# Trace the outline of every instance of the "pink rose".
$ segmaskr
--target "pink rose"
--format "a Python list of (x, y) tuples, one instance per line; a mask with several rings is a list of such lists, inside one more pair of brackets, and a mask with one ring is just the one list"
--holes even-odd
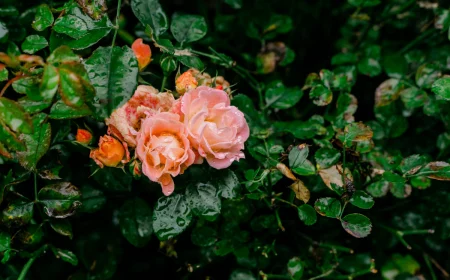
[(127, 143), (131, 147), (136, 147), (136, 135), (141, 125), (141, 119), (145, 118), (148, 114), (154, 114), (161, 112), (170, 111), (175, 100), (172, 94), (166, 92), (160, 93), (155, 88), (150, 86), (139, 85), (131, 99), (121, 107), (117, 109), (111, 114), (110, 118), (106, 119), (106, 123), (109, 127), (109, 132)]
[(163, 112), (154, 115), (150, 115), (142, 121), (141, 127), (136, 139), (136, 155), (142, 162), (142, 172), (152, 181), (160, 183), (164, 194), (167, 196), (174, 192), (174, 183), (172, 178), (184, 172), (187, 167), (193, 164), (195, 157), (188, 139), (188, 133), (186, 127), (180, 120), (179, 115), (167, 112)]
[(233, 161), (244, 158), (244, 142), (249, 138), (249, 128), (243, 113), (234, 106), (230, 106), (230, 100), (226, 92), (205, 86), (200, 86), (195, 89), (190, 91), (183, 96), (181, 102), (181, 111), (183, 114), (184, 122), (189, 132), (189, 138), (193, 146), (201, 157), (205, 158), (211, 166), (217, 169), (221, 169), (229, 167)]

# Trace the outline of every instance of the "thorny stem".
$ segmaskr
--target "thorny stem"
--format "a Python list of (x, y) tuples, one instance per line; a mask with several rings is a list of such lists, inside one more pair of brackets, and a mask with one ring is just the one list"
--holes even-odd
[(121, 4), (122, 0), (118, 0), (117, 9), (115, 24), (115, 29), (113, 37), (112, 44), (111, 46), (113, 47), (115, 43), (117, 34), (119, 29), (119, 19), (121, 7)]

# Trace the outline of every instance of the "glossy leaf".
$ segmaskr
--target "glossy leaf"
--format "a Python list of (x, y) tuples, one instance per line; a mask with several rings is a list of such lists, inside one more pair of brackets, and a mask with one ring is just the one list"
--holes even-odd
[(144, 200), (139, 198), (133, 198), (135, 199), (130, 199), (125, 202), (120, 209), (119, 216), (119, 222), (122, 234), (133, 246), (138, 247), (143, 247), (150, 241), (153, 230), (152, 225), (152, 210)]
[(218, 191), (216, 187), (211, 184), (196, 183), (189, 186), (186, 191), (186, 201), (191, 209), (193, 214), (197, 216), (201, 216), (207, 220), (214, 221), (220, 213), (221, 209), (221, 201), (218, 195)]
[(326, 198), (321, 198), (316, 201), (315, 204), (314, 208), (320, 215), (332, 218), (336, 218), (339, 217), (341, 210), (341, 205), (340, 201), (334, 198), (328, 197), (324, 197)]
[(320, 169), (326, 169), (336, 164), (339, 160), (341, 155), (339, 151), (333, 148), (329, 148), (323, 147), (316, 151), (315, 155), (314, 156), (317, 164), (317, 168)]
[(89, 213), (93, 213), (101, 209), (106, 203), (106, 198), (103, 192), (97, 189), (95, 189), (89, 186), (84, 186), (80, 189), (82, 194), (81, 201), (82, 203), (79, 211)]
[(92, 112), (87, 105), (82, 105), (82, 106), (78, 108), (74, 108), (67, 105), (61, 100), (60, 100), (53, 104), (53, 105), (50, 111), (50, 113), (49, 117), (52, 119), (70, 119), (79, 118), (91, 115), (93, 113)]
[(52, 66), (54, 65), (46, 64), (48, 65), (45, 65), (41, 83), (40, 88), (40, 93), (41, 97), (45, 100), (49, 100), (53, 98), (58, 89), (58, 87), (60, 79), (59, 73), (56, 67)]
[(108, 117), (114, 109), (124, 104), (132, 95), (137, 85), (138, 65), (136, 58), (132, 50), (128, 47), (113, 47), (100, 47), (94, 51), (90, 58), (86, 60), (84, 64), (90, 79), (96, 91), (95, 101), (90, 105), (94, 115), (98, 120), (102, 120)]
[(71, 239), (73, 238), (72, 227), (71, 223), (66, 219), (56, 219), (50, 221), (50, 224), (53, 230), (61, 235), (69, 237)]
[(31, 35), (27, 37), (21, 46), (24, 53), (33, 54), (38, 51), (48, 46), (48, 42), (47, 41), (44, 37), (37, 35)]
[(0, 121), (7, 125), (8, 127), (14, 131), (25, 133), (30, 133), (33, 131), (33, 127), (32, 122), (28, 114), (24, 112), (21, 106), (17, 103), (9, 99), (0, 96)]
[(134, 14), (144, 26), (149, 25), (152, 29), (157, 38), (158, 37), (165, 32), (168, 28), (168, 19), (161, 6), (158, 0), (131, 0), (131, 7)]
[(295, 257), (293, 258), (292, 258), (288, 261), (287, 268), (289, 276), (294, 280), (299, 280), (302, 278), (304, 271), (304, 265), (300, 259), (301, 258)]
[(1, 211), (1, 220), (3, 224), (10, 226), (24, 225), (30, 222), (33, 216), (34, 203), (23, 199), (16, 199), (7, 204), (5, 208)]
[(287, 109), (297, 104), (303, 95), (303, 91), (297, 87), (290, 88), (286, 88), (280, 80), (272, 82), (268, 85), (265, 94), (265, 98), (267, 105), (265, 106), (280, 109)]
[(202, 38), (206, 35), (207, 29), (207, 25), (205, 20), (202, 16), (194, 15), (181, 15), (175, 14), (172, 18), (172, 20), (170, 28), (173, 35), (176, 40), (181, 43), (188, 43), (200, 40)]
[(372, 196), (361, 190), (356, 190), (352, 195), (351, 200), (350, 198), (350, 203), (355, 206), (362, 209), (368, 209), (372, 208), (375, 202), (374, 201)]
[(159, 198), (157, 202), (153, 214), (153, 228), (155, 233), (159, 240), (167, 240), (176, 236), (183, 232), (189, 225), (192, 219), (192, 215), (191, 210), (183, 195), (178, 194), (172, 194), (171, 196)]
[(214, 179), (214, 186), (216, 186), (218, 190), (218, 191), (222, 197), (228, 199), (232, 199), (237, 197), (240, 191), (241, 186), (238, 178), (233, 171), (232, 171), (228, 169), (218, 172), (212, 174), (212, 175)]
[(446, 181), (450, 181), (450, 164), (443, 162), (438, 161), (436, 162), (431, 162), (429, 163), (420, 170), (420, 171), (416, 174), (426, 176), (431, 179)]
[(204, 69), (204, 65), (200, 58), (196, 56), (178, 56), (176, 57), (180, 63), (186, 66), (191, 68), (203, 70)]
[(52, 246), (52, 252), (54, 253), (55, 257), (69, 263), (74, 266), (77, 266), (78, 264), (78, 259), (76, 255), (72, 252), (70, 251), (57, 248), (56, 248)]
[(197, 227), (193, 229), (191, 236), (191, 240), (193, 244), (202, 247), (207, 247), (212, 245), (216, 242), (218, 237), (216, 236), (218, 235), (216, 230), (210, 227), (206, 226), (200, 226), (202, 227)]
[(450, 77), (444, 77), (435, 81), (432, 86), (431, 90), (439, 97), (445, 100), (450, 100)]
[(310, 99), (312, 99), (314, 104), (318, 106), (325, 106), (332, 102), (333, 97), (333, 93), (326, 87), (320, 84), (318, 84), (312, 88), (309, 94)]
[(43, 225), (44, 224), (29, 224), (23, 229), (18, 233), (17, 239), (21, 241), (24, 245), (30, 246), (34, 246), (40, 244), (42, 241), (44, 236)]
[(418, 172), (424, 165), (428, 163), (427, 159), (423, 156), (419, 155), (415, 154), (417, 155), (412, 155), (404, 159), (403, 159), (398, 168), (399, 168), (402, 173), (408, 175), (412, 175)]
[(303, 204), (297, 208), (298, 212), (299, 219), (305, 223), (305, 225), (309, 226), (315, 224), (317, 220), (317, 215), (315, 210), (311, 205), (307, 204)]
[(302, 164), (294, 168), (292, 168), (292, 171), (297, 174), (303, 176), (307, 176), (316, 174), (316, 170), (313, 164), (309, 160), (305, 160)]
[(44, 187), (39, 191), (38, 196), (39, 202), (44, 205), (44, 210), (45, 214), (51, 217), (58, 218), (65, 218), (74, 214), (76, 209), (81, 205), (80, 199), (81, 197), (81, 193), (75, 186), (68, 182), (63, 182), (54, 184)]
[(289, 166), (292, 168), (296, 168), (302, 166), (303, 164), (306, 160), (308, 156), (309, 152), (309, 148), (306, 144), (302, 144), (297, 146), (293, 147), (289, 153), (288, 160), (289, 158)]
[(49, 27), (53, 24), (54, 18), (49, 6), (46, 4), (41, 4), (41, 5), (37, 7), (36, 12), (35, 18), (32, 24), (33, 28), (38, 31), (42, 31)]
[(341, 222), (342, 226), (348, 233), (357, 238), (363, 238), (369, 235), (372, 229), (372, 225), (370, 219), (365, 216), (361, 214), (349, 214), (344, 217)]

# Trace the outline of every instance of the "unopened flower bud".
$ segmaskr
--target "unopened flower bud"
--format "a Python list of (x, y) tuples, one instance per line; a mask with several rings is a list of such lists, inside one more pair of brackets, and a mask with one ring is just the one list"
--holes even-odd
[(76, 141), (81, 144), (88, 145), (91, 143), (92, 139), (92, 135), (88, 130), (82, 129), (78, 129), (77, 132), (76, 137)]

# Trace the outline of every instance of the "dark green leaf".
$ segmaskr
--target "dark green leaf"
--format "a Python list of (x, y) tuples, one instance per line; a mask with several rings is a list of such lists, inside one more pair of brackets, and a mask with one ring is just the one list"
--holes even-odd
[(51, 100), (57, 91), (60, 79), (59, 73), (56, 67), (52, 66), (54, 65), (46, 64), (48, 65), (45, 65), (41, 83), (40, 88), (40, 93), (41, 97), (45, 100)]
[(158, 37), (165, 32), (168, 28), (168, 20), (166, 15), (162, 9), (160, 4), (158, 0), (131, 0), (131, 7), (135, 15), (144, 26), (149, 25), (152, 29), (156, 36)]
[(80, 210), (81, 212), (92, 213), (93, 213), (101, 209), (106, 203), (106, 198), (103, 192), (99, 190), (93, 188), (89, 186), (83, 186), (81, 189), (82, 196), (81, 199), (82, 204)]
[(400, 54), (393, 54), (385, 56), (384, 55), (383, 62), (383, 66), (388, 76), (399, 79), (403, 77), (407, 74), (408, 69), (408, 65), (404, 56)]
[(299, 219), (305, 223), (305, 225), (309, 226), (315, 224), (317, 220), (317, 215), (315, 210), (311, 205), (307, 204), (303, 204), (297, 208), (298, 212)]
[(330, 167), (338, 162), (341, 155), (339, 151), (333, 148), (329, 148), (323, 147), (316, 151), (315, 155), (314, 155), (318, 169), (325, 169)]
[(359, 62), (357, 66), (359, 71), (360, 72), (365, 75), (372, 77), (381, 74), (382, 70), (381, 66), (379, 61), (373, 58), (367, 57), (365, 58), (364, 58)]
[(18, 158), (22, 166), (29, 170), (35, 170), (38, 162), (42, 156), (46, 153), (50, 145), (51, 135), (51, 129), (50, 124), (46, 122), (47, 115), (43, 113), (40, 113), (32, 117), (34, 132), (31, 134), (20, 134), (20, 140), (24, 142), (26, 146), (26, 151), (21, 151), (17, 153)]
[(355, 214), (350, 214), (345, 216), (342, 220), (341, 222), (342, 226), (348, 233), (357, 238), (363, 238), (369, 235), (371, 231), (372, 227), (372, 225), (370, 219), (365, 216), (361, 214), (353, 213)]
[(354, 192), (350, 200), (350, 203), (353, 205), (362, 209), (368, 209), (372, 208), (375, 202), (374, 201), (372, 196), (361, 190), (358, 190)]
[(79, 63), (80, 61), (80, 57), (73, 52), (68, 46), (63, 46), (56, 48), (50, 55), (47, 59), (47, 62), (54, 64), (63, 63)]
[(54, 253), (55, 257), (71, 264), (74, 266), (77, 266), (78, 264), (78, 259), (76, 255), (72, 252), (70, 251), (57, 248), (56, 248), (52, 246), (52, 252)]
[(292, 258), (288, 261), (287, 266), (288, 273), (293, 280), (299, 280), (302, 278), (304, 271), (304, 265), (300, 259), (301, 258), (295, 257), (293, 258)]
[(62, 235), (65, 236), (69, 237), (71, 239), (73, 238), (72, 227), (71, 223), (66, 219), (56, 219), (50, 221), (50, 224), (53, 230)]
[(373, 133), (371, 129), (366, 125), (360, 122), (356, 123), (352, 123), (346, 126), (343, 132), (339, 133), (336, 137), (347, 147), (351, 147), (353, 142), (359, 142), (371, 139), (373, 135)]
[(431, 87), (432, 87), (433, 83), (441, 76), (441, 73), (438, 66), (434, 64), (424, 64), (418, 68), (416, 73), (415, 80), (416, 78), (416, 83), (420, 88), (424, 88), (427, 89)]
[(316, 174), (316, 170), (314, 166), (309, 160), (305, 160), (302, 164), (294, 168), (292, 168), (292, 171), (297, 174), (303, 176), (307, 176)]
[(216, 187), (210, 184), (197, 183), (189, 186), (186, 191), (186, 200), (194, 215), (199, 216), (211, 221), (214, 221), (220, 213), (221, 209), (221, 201), (218, 195), (218, 191)]
[(5, 124), (11, 129), (18, 132), (25, 133), (29, 133), (33, 132), (34, 121), (36, 118), (33, 119), (33, 123), (32, 121), (27, 113), (25, 113), (21, 106), (17, 103), (11, 100), (4, 97), (0, 97), (0, 122)]
[(388, 182), (384, 180), (381, 180), (370, 184), (366, 189), (368, 193), (374, 197), (382, 197), (386, 195), (389, 190), (389, 182)]
[(60, 85), (59, 90), (61, 97), (65, 104), (69, 106), (79, 108), (84, 104), (84, 100), (83, 96), (84, 91), (83, 86), (81, 82), (81, 78), (73, 72), (67, 69), (59, 69), (60, 79)]
[(137, 85), (138, 66), (136, 58), (132, 50), (128, 47), (113, 47), (100, 47), (94, 51), (90, 58), (85, 61), (85, 66), (92, 84), (95, 88), (96, 92), (96, 97), (92, 105), (94, 115), (98, 120), (102, 120), (108, 117), (114, 109), (122, 105), (130, 99)]
[(303, 91), (297, 87), (290, 88), (286, 88), (281, 81), (278, 80), (273, 82), (268, 85), (265, 94), (265, 98), (267, 105), (265, 106), (280, 109), (287, 109), (297, 104), (303, 95)]
[(339, 217), (341, 210), (341, 205), (340, 201), (334, 198), (328, 197), (324, 197), (326, 198), (321, 198), (316, 201), (315, 204), (314, 208), (320, 215), (332, 218), (336, 218)]
[(182, 195), (178, 194), (173, 194), (168, 197), (162, 197), (158, 200), (154, 210), (153, 217), (153, 228), (156, 235), (160, 240), (166, 240), (174, 237), (178, 235), (184, 231), (189, 225), (192, 219), (192, 215), (191, 210), (185, 199)]
[(200, 40), (202, 38), (206, 35), (207, 29), (207, 25), (205, 20), (202, 16), (194, 15), (182, 15), (174, 14), (171, 24), (170, 28), (173, 35), (176, 40), (181, 43), (188, 43)]
[(398, 174), (388, 171), (387, 171), (383, 173), (383, 177), (386, 181), (396, 183), (405, 183), (405, 178)]
[(207, 247), (212, 245), (216, 243), (217, 239), (217, 234), (216, 230), (210, 227), (206, 226), (200, 226), (202, 227), (197, 227), (193, 229), (191, 236), (191, 240), (193, 244), (202, 247)]
[(312, 99), (314, 104), (318, 106), (325, 106), (332, 102), (333, 97), (333, 93), (326, 87), (320, 84), (315, 86), (311, 89), (311, 90), (309, 94), (310, 99)]
[(417, 155), (412, 155), (402, 160), (402, 161), (398, 167), (401, 172), (406, 175), (412, 175), (416, 173), (421, 168), (426, 164), (428, 163), (426, 157), (419, 155), (415, 154)]
[(406, 108), (411, 109), (420, 107), (424, 105), (428, 98), (427, 93), (423, 90), (419, 89), (415, 87), (411, 87), (403, 90), (400, 93), (401, 100), (402, 100)]
[(202, 70), (204, 69), (204, 65), (200, 58), (199, 58), (196, 56), (178, 56), (176, 57), (180, 63), (188, 67), (196, 69)]
[(52, 119), (68, 119), (79, 118), (91, 115), (93, 113), (92, 112), (87, 105), (82, 105), (82, 106), (78, 108), (74, 108), (67, 105), (61, 100), (60, 100), (53, 104), (53, 105), (50, 111), (50, 113), (49, 117)]
[(42, 240), (44, 236), (44, 232), (42, 228), (43, 224), (37, 225), (39, 224), (28, 224), (23, 230), (19, 231), (17, 239), (18, 239), (25, 245), (31, 246), (39, 244)]
[(243, 4), (243, 0), (225, 0), (226, 5), (227, 4), (234, 9), (241, 9)]
[(80, 197), (81, 199), (81, 193), (75, 186), (68, 182), (62, 182), (60, 183), (54, 184), (44, 187), (39, 191), (38, 196), (39, 202), (44, 205), (44, 211), (48, 216), (56, 218), (64, 218), (73, 215), (78, 207), (81, 206)]
[(417, 174), (417, 175), (421, 175), (426, 176), (431, 179), (439, 180), (448, 181), (450, 180), (450, 164), (449, 164), (445, 162), (438, 161), (436, 162), (431, 162), (429, 163), (420, 170)]
[(24, 53), (33, 54), (38, 51), (48, 46), (48, 42), (47, 41), (44, 37), (37, 35), (31, 35), (27, 37), (21, 46)]
[(144, 200), (140, 198), (134, 198), (126, 201), (120, 209), (119, 216), (119, 222), (122, 234), (133, 246), (138, 247), (143, 247), (150, 241), (153, 230), (152, 225), (152, 210)]
[(221, 256), (225, 256), (233, 251), (234, 249), (232, 242), (229, 240), (222, 240), (218, 242), (217, 242), (215, 246), (215, 251), (216, 255)]
[(43, 4), (39, 6), (38, 5), (36, 12), (35, 18), (32, 24), (33, 28), (38, 31), (42, 31), (49, 27), (53, 24), (54, 18), (49, 6), (47, 4)]
[(7, 233), (2, 231), (1, 233), (0, 231), (0, 253), (4, 253), (3, 252), (10, 249), (11, 240), (11, 236)]
[(14, 225), (14, 226), (27, 224), (31, 221), (33, 214), (33, 209), (34, 203), (26, 200), (20, 199), (16, 199), (7, 204), (7, 206), (2, 210), (1, 215), (1, 222), (9, 226)]
[(431, 90), (439, 97), (445, 100), (450, 100), (450, 77), (444, 77), (435, 81), (432, 85), (432, 86)]
[(213, 184), (217, 187), (218, 191), (223, 198), (232, 199), (236, 198), (238, 195), (240, 191), (240, 185), (239, 180), (233, 171), (232, 171), (228, 169), (212, 173), (213, 179), (214, 179)]
[(296, 168), (302, 166), (306, 160), (308, 156), (309, 152), (309, 148), (307, 145), (303, 144), (298, 146), (293, 147), (289, 153), (288, 160), (289, 158), (289, 165), (291, 169)]
[(34, 101), (40, 101), (43, 99), (42, 98), (39, 87), (40, 81), (37, 77), (23, 77), (13, 82), (12, 86), (15, 91), (19, 93), (26, 94), (28, 98), (29, 98)]

